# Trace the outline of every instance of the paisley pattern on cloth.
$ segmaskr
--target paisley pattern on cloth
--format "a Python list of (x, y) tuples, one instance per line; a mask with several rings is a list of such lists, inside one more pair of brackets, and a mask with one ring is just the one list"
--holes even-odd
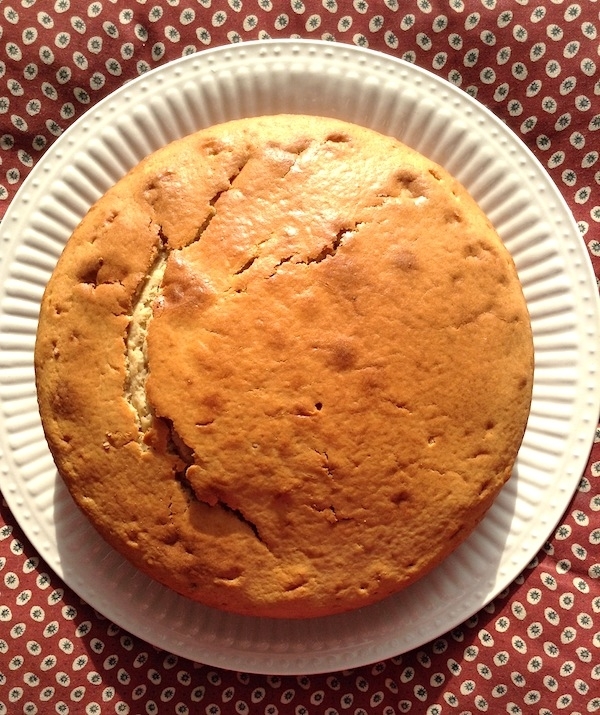
[[(548, 170), (576, 219), (596, 273), (600, 275), (600, 34), (600, 5), (597, 1), (497, 0), (353, 0), (122, 0), (84, 1), (3, 0), (0, 11), (0, 217), (27, 175), (55, 139), (91, 106), (129, 80), (172, 59), (210, 47), (258, 39), (300, 37), (360, 45), (406, 59), (450, 81), (488, 107), (520, 137)], [(600, 430), (578, 490), (549, 542), (510, 587), (464, 624), (414, 652), (351, 671), (323, 675), (270, 677), (216, 669), (159, 651), (107, 621), (61, 583), (22, 534), (5, 502), (0, 507), (0, 713), (74, 713), (279, 714), (340, 713), (512, 713), (600, 713)]]

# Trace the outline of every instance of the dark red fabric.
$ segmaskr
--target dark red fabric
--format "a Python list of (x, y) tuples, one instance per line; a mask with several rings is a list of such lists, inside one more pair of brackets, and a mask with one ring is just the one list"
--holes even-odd
[[(460, 86), (501, 117), (537, 156), (561, 191), (579, 226), (597, 276), (600, 272), (600, 106), (599, 55), (600, 6), (598, 2), (463, 0), (366, 1), (314, 0), (277, 2), (269, 0), (99, 0), (95, 2), (7, 0), (0, 5), (0, 217), (27, 175), (58, 135), (95, 103), (136, 75), (185, 54), (224, 44), (262, 38), (307, 37), (363, 45), (411, 61)], [(17, 713), (210, 713), (306, 714), (311, 713), (504, 713), (584, 713), (600, 711), (600, 445), (596, 441), (577, 493), (545, 548), (505, 592), (463, 625), (415, 652), (348, 672), (302, 677), (271, 677), (221, 670), (163, 653), (114, 626), (65, 587), (24, 537), (4, 502), (0, 510), (0, 713)]]

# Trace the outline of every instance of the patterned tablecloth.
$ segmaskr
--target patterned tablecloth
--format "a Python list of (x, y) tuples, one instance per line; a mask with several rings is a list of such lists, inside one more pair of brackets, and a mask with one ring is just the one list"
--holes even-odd
[[(0, 216), (4, 213), (19, 186), (55, 139), (91, 106), (130, 79), (172, 59), (210, 47), (254, 39), (315, 38), (370, 47), (423, 66), (471, 94), (504, 121), (528, 145), (548, 171), (574, 214), (597, 276), (600, 272), (600, 3), (595, 0), (384, 0), (55, 0), (0, 0)], [(268, 676), (223, 670), (162, 652), (117, 627), (78, 598), (49, 568), (26, 538), (4, 501), (0, 508), (0, 714), (98, 713), (238, 713), (293, 714), (316, 713), (525, 713), (587, 713), (600, 711), (600, 448), (598, 435), (577, 492), (544, 548), (506, 590), (465, 623), (415, 651), (351, 671), (305, 676)]]

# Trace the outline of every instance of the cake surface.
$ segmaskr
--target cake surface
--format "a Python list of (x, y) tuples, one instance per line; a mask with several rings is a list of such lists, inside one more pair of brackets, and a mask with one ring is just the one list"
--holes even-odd
[(491, 224), (464, 188), (443, 169), (392, 138), (334, 119), (283, 115), (232, 121), (175, 141), (142, 161), (92, 207), (69, 240), (43, 296), (35, 355), (41, 421), (56, 464), (75, 501), (107, 541), (139, 569), (168, 587), (203, 604), (239, 614), (297, 618), (327, 615), (369, 605), (409, 585), (441, 562), (473, 531), (510, 475), (524, 432), (531, 400), (533, 353), (529, 316), (513, 262)]

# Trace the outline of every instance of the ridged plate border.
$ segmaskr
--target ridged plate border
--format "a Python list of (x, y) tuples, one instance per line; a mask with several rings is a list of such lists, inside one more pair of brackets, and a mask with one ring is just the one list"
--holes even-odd
[[(460, 90), (420, 68), (374, 51), (317, 41), (289, 40), (248, 43), (213, 49), (172, 62), (129, 83), (89, 110), (50, 148), (25, 181), (0, 227), (0, 448), (1, 485), (7, 502), (28, 537), (52, 569), (82, 598), (115, 623), (160, 648), (212, 666), (268, 674), (302, 674), (346, 669), (392, 657), (436, 638), (471, 616), (509, 585), (542, 546), (567, 507), (585, 467), (597, 419), (600, 387), (596, 375), (599, 313), (593, 273), (585, 248), (566, 204), (540, 164), (502, 122)], [(92, 202), (146, 154), (173, 139), (202, 127), (233, 118), (284, 112), (337, 116), (396, 136), (446, 167), (465, 184), (491, 218), (515, 259), (530, 311), (535, 339), (536, 367), (531, 415), (514, 475), (474, 535), (428, 577), (398, 596), (352, 614), (301, 622), (235, 617), (193, 604), (139, 574), (101, 540), (73, 504), (57, 475), (43, 436), (37, 409), (32, 361), (39, 304), (45, 286), (65, 241)]]

